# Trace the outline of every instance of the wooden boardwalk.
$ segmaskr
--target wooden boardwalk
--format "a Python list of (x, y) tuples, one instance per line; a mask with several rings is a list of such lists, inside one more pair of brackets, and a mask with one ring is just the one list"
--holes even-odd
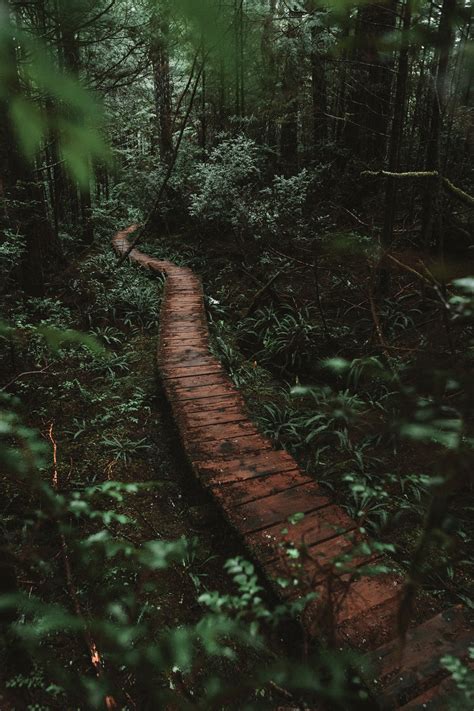
[[(452, 687), (438, 660), (446, 652), (465, 658), (469, 645), (474, 643), (471, 621), (463, 607), (456, 606), (440, 614), (424, 600), (424, 609), (417, 614), (417, 625), (411, 630), (401, 660), (397, 640), (396, 617), (403, 581), (399, 575), (358, 576), (342, 571), (339, 575), (330, 561), (352, 548), (357, 540), (357, 524), (300, 468), (288, 453), (274, 450), (269, 440), (261, 435), (249, 418), (242, 397), (208, 347), (208, 332), (201, 280), (189, 269), (150, 257), (134, 249), (129, 258), (144, 268), (162, 273), (167, 277), (161, 315), (158, 363), (167, 397), (191, 466), (205, 489), (209, 491), (263, 573), (284, 600), (312, 590), (318, 597), (306, 609), (301, 624), (314, 640), (323, 632), (333, 632), (337, 644), (351, 646), (368, 654), (377, 669), (377, 682), (370, 687), (380, 709), (446, 709), (443, 700)], [(292, 574), (285, 546), (304, 546), (299, 574), (305, 581), (304, 586), (283, 588), (275, 582)], [(117, 254), (124, 254), (129, 246), (128, 237), (136, 227), (130, 227), (114, 236), (113, 244)], [(375, 556), (352, 561), (352, 567), (378, 561)], [(302, 513), (306, 515), (293, 524), (288, 524), (289, 517)]]

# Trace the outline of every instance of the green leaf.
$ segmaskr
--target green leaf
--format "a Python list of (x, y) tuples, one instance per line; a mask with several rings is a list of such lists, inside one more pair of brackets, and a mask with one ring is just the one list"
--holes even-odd
[(60, 329), (48, 326), (39, 326), (37, 330), (45, 339), (48, 345), (53, 352), (58, 352), (64, 344), (69, 344), (76, 343), (84, 346), (94, 353), (99, 354), (105, 354), (106, 351), (103, 345), (93, 336), (71, 329)]
[(455, 279), (453, 283), (456, 287), (463, 291), (467, 293), (474, 294), (474, 277), (464, 277), (466, 278)]
[(19, 96), (10, 100), (10, 115), (17, 134), (20, 147), (25, 156), (31, 161), (41, 146), (41, 142), (46, 130), (47, 121), (37, 105), (33, 102), (23, 97)]

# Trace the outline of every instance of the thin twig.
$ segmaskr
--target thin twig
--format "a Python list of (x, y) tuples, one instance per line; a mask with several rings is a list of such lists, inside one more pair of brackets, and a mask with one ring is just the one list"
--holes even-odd
[(38, 375), (43, 374), (50, 368), (52, 364), (49, 364), (42, 369), (37, 371), (27, 371), (22, 373), (18, 375), (1, 388), (0, 389), (0, 393), (6, 390), (18, 380), (26, 376), (33, 375)]
[(259, 301), (265, 292), (269, 289), (285, 270), (281, 269), (267, 281), (267, 283), (260, 288), (256, 293), (253, 298), (251, 303), (247, 309), (244, 318), (248, 317), (254, 310), (258, 304)]
[(412, 273), (425, 282), (432, 286), (433, 282), (431, 281), (419, 272), (413, 268), (403, 263), (393, 256), (389, 254), (384, 255), (392, 261), (402, 268)]

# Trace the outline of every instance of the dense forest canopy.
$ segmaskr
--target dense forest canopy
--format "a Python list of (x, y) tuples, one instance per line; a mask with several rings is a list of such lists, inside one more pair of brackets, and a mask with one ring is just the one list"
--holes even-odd
[[(310, 556), (306, 542), (283, 549), (286, 568), (276, 585), (296, 592), (282, 605), (193, 477), (155, 373), (155, 346), (165, 279), (128, 264), (132, 247), (193, 270), (203, 280), (212, 351), (244, 398), (250, 419), (347, 513), (363, 540), (330, 563), (331, 581), (399, 574), (404, 581), (397, 608), (396, 633), (402, 649), (410, 625), (455, 605), (474, 609), (473, 543), (474, 181), (472, 154), (474, 139), (472, 5), (465, 0), (0, 0), (0, 550), (0, 705), (1, 709), (316, 708), (378, 709), (376, 673), (361, 664), (361, 648), (337, 642), (333, 610), (319, 615), (317, 633), (302, 641), (297, 623), (318, 596), (313, 577), (304, 577)], [(438, 674), (451, 680), (445, 708), (474, 708), (473, 641), (465, 653), (443, 653)], [(131, 224), (130, 246), (117, 259), (109, 243), (114, 233)]]

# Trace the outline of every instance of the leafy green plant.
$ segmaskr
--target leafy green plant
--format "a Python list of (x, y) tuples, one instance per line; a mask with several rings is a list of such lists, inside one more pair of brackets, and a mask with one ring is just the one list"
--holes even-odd
[(19, 266), (21, 258), (25, 248), (24, 239), (18, 233), (8, 229), (3, 229), (3, 238), (0, 244), (0, 275), (3, 284), (6, 284), (9, 277), (14, 269)]
[[(463, 663), (463, 661), (451, 655), (446, 655), (441, 659), (441, 663), (450, 674), (455, 684), (457, 691), (456, 697), (452, 701), (451, 708), (456, 709), (464, 709), (468, 711), (474, 703), (474, 673), (471, 667), (467, 664)], [(469, 660), (474, 662), (474, 647), (470, 647), (469, 652)]]
[(147, 442), (146, 438), (138, 440), (132, 440), (124, 436), (113, 436), (111, 437), (105, 437), (101, 440), (105, 447), (109, 450), (111, 455), (115, 460), (120, 461), (126, 464), (133, 458), (141, 456), (148, 450), (151, 449), (151, 445)]
[(273, 439), (275, 443), (281, 446), (288, 446), (301, 444), (301, 431), (299, 427), (299, 422), (294, 410), (286, 406), (281, 407), (276, 404), (264, 403), (258, 418), (262, 428), (265, 434)]
[(379, 533), (389, 523), (389, 513), (390, 497), (389, 493), (383, 485), (374, 483), (360, 475), (354, 474), (346, 474), (343, 478), (344, 483), (347, 485), (350, 493), (346, 507), (351, 517), (357, 521), (361, 521), (363, 525), (374, 533)]
[(247, 207), (252, 189), (260, 174), (260, 152), (256, 143), (247, 137), (241, 135), (234, 138), (224, 137), (211, 152), (208, 161), (197, 166), (194, 177), (196, 186), (190, 198), (190, 214), (194, 217), (206, 222), (210, 225), (230, 225), (237, 233), (247, 222)]
[(117, 329), (113, 327), (109, 326), (103, 327), (96, 327), (91, 329), (91, 333), (97, 338), (103, 341), (107, 346), (121, 345), (123, 338), (123, 334)]
[(254, 316), (248, 318), (239, 326), (240, 338), (247, 342), (252, 342), (256, 345), (255, 360), (267, 366), (277, 366), (283, 370), (298, 370), (311, 363), (316, 343), (320, 332), (315, 323), (314, 313), (309, 308), (295, 309), (288, 306), (276, 311), (273, 307), (266, 307), (257, 311)]

